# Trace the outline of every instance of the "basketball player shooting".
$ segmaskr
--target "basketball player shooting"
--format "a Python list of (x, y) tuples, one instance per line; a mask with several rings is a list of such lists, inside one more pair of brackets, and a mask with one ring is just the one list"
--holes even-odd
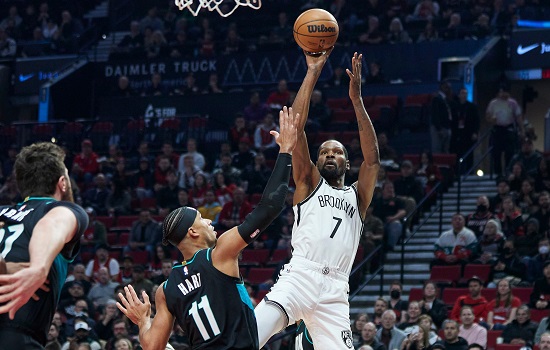
[(316, 58), (306, 54), (308, 69), (293, 105), (294, 112), (301, 114), (297, 121), (298, 138), (292, 161), (295, 185), (294, 204), (295, 219), (292, 235), (293, 254), (289, 263), (281, 270), (278, 281), (256, 308), (260, 346), (265, 345), (269, 338), (297, 320), (304, 319), (316, 350), (353, 349), (349, 318), (348, 285), (349, 276), (358, 246), (366, 211), (371, 201), (380, 163), (377, 140), (372, 123), (364, 107), (361, 95), (361, 78), (362, 56), (355, 53), (351, 60), (351, 70), (346, 70), (350, 78), (349, 93), (357, 118), (360, 142), (364, 160), (360, 168), (358, 181), (348, 187), (344, 186), (345, 171), (350, 168), (346, 147), (336, 140), (327, 140), (319, 147), (317, 164), (311, 161), (304, 129), (307, 119), (311, 94), (331, 51)]
[(135, 323), (139, 326), (139, 341), (145, 350), (164, 349), (176, 320), (187, 335), (192, 349), (244, 349), (259, 350), (255, 315), (253, 308), (239, 273), (238, 258), (240, 252), (260, 234), (280, 213), (283, 208), (288, 188), (291, 166), (291, 154), (296, 145), (297, 135), (296, 121), (291, 109), (285, 108), (280, 113), (280, 133), (271, 131), (280, 147), (278, 157), (259, 204), (246, 218), (242, 224), (227, 231), (216, 240), (216, 234), (210, 220), (202, 218), (199, 212), (192, 208), (184, 207), (176, 209), (165, 218), (163, 225), (163, 243), (175, 245), (187, 260), (180, 265), (174, 267), (167, 281), (158, 288), (155, 296), (156, 306), (156, 314), (151, 322), (151, 304), (146, 293), (142, 291), (143, 303), (139, 298), (132, 286), (125, 287), (125, 295), (119, 294), (121, 303), (117, 303), (118, 308)]

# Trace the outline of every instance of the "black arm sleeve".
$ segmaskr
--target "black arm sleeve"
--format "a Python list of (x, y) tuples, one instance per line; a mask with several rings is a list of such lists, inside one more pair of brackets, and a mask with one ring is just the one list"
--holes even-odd
[(239, 233), (245, 242), (248, 244), (254, 240), (258, 235), (262, 231), (269, 226), (272, 221), (278, 216), (284, 207), (285, 200), (288, 189), (288, 184), (290, 177), (292, 159), (290, 154), (284, 153), (279, 154), (272, 173), (269, 179), (260, 201), (256, 208), (248, 215), (243, 223), (238, 226)]

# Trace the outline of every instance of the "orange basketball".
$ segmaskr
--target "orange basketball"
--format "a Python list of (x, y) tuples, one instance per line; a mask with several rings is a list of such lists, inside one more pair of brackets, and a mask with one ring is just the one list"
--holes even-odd
[(331, 13), (322, 9), (311, 9), (302, 13), (296, 20), (294, 24), (293, 31), (295, 40), (300, 47), (307, 52), (312, 53), (319, 53), (327, 50), (334, 46), (337, 40), (339, 32), (339, 27), (337, 21)]

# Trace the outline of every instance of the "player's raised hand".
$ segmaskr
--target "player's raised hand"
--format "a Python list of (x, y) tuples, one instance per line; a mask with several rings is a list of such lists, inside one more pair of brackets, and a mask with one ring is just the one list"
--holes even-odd
[(134, 289), (131, 285), (127, 285), (129, 286), (124, 287), (125, 295), (121, 293), (118, 294), (120, 301), (116, 304), (120, 311), (124, 313), (135, 325), (140, 325), (140, 322), (144, 321), (150, 318), (151, 314), (151, 306), (149, 298), (146, 292), (142, 290), (142, 294), (144, 302), (141, 301), (137, 295)]
[(330, 55), (334, 48), (335, 47), (331, 47), (324, 52), (320, 54), (312, 54), (305, 51), (304, 52), (306, 58), (306, 62), (309, 69), (317, 70), (319, 71), (321, 70), (328, 59)]
[(351, 66), (352, 70), (346, 68), (346, 72), (350, 79), (349, 91), (349, 95), (352, 100), (355, 98), (361, 98), (361, 81), (362, 59), (362, 54), (358, 54), (355, 52), (352, 58)]
[(294, 115), (292, 107), (288, 108), (285, 106), (279, 113), (279, 118), (280, 132), (273, 130), (269, 133), (274, 136), (276, 142), (280, 147), (280, 152), (292, 154), (297, 142), (297, 121), (299, 118), (299, 114)]

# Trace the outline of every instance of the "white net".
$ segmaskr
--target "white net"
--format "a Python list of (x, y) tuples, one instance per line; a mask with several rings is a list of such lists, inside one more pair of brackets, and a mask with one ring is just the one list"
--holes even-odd
[(180, 10), (188, 9), (193, 16), (197, 16), (201, 9), (206, 9), (211, 12), (216, 11), (223, 17), (227, 17), (231, 15), (237, 8), (241, 6), (245, 7), (249, 7), (255, 10), (259, 9), (261, 6), (261, 0), (175, 0), (175, 4), (179, 7)]

